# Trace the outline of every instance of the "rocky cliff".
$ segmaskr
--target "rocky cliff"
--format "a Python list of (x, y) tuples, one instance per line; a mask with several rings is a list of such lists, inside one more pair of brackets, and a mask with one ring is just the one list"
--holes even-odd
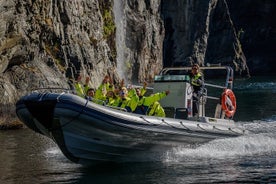
[(114, 75), (116, 54), (114, 43), (115, 28), (112, 11), (112, 1), (82, 0), (71, 1), (61, 0), (24, 0), (8, 1), (0, 0), (0, 17), (1, 21), (0, 34), (0, 91), (1, 117), (4, 117), (7, 112), (6, 107), (13, 106), (14, 102), (22, 95), (33, 89), (47, 87), (52, 87), (69, 88), (68, 81), (75, 78), (78, 74), (85, 75), (90, 75), (92, 79), (91, 85), (95, 85), (99, 84), (101, 76), (105, 74)]
[(253, 75), (275, 75), (276, 61), (275, 63), (276, 53), (276, 49), (275, 45), (276, 39), (276, 23), (275, 19), (276, 15), (276, 2), (272, 0), (265, 0), (261, 1), (257, 0), (245, 0), (241, 1), (237, 0), (227, 0), (228, 5), (232, 20), (235, 25), (236, 30), (240, 31), (239, 39), (243, 50), (246, 56), (247, 60), (247, 64), (250, 70)]
[[(120, 11), (122, 12), (118, 18), (123, 22), (122, 24), (123, 28), (119, 34), (118, 37), (122, 36), (125, 39), (120, 43), (124, 46), (118, 47), (117, 52), (118, 56), (122, 55), (122, 57), (118, 57), (117, 64), (125, 66), (121, 68), (117, 68), (118, 72), (121, 72), (125, 75), (120, 75), (132, 83), (141, 82), (145, 80), (152, 81), (154, 75), (158, 73), (162, 68), (162, 56), (164, 33), (163, 21), (162, 21), (160, 12), (161, 8), (161, 0), (150, 0), (140, 1), (126, 0), (121, 3), (121, 8), (115, 10), (115, 17), (117, 15), (116, 11)], [(114, 1), (115, 6), (118, 2)]]
[[(275, 28), (272, 18), (275, 13), (275, 6), (272, 0), (267, 0), (263, 3), (259, 1), (253, 1), (200, 0), (196, 1), (188, 0), (176, 0), (172, 1), (162, 0), (124, 0), (119, 2), (110, 0), (20, 0), (8, 1), (0, 0), (0, 98), (0, 117), (5, 116), (20, 96), (25, 94), (32, 89), (50, 87), (69, 88), (71, 82), (79, 75), (91, 77), (91, 86), (97, 87), (105, 74), (110, 75), (117, 82), (121, 76), (130, 82), (151, 81), (154, 75), (164, 66), (180, 66), (189, 65), (194, 62), (204, 65), (208, 63), (219, 63), (233, 66), (237, 74), (248, 75), (251, 68), (255, 71), (260, 71), (268, 65), (276, 66), (272, 60), (275, 56), (274, 48), (275, 34)], [(262, 15), (257, 25), (251, 17), (259, 19), (258, 15)], [(273, 74), (272, 69), (265, 70)], [(250, 15), (257, 11), (255, 16)], [(264, 45), (270, 48), (265, 49)], [(263, 47), (260, 52), (259, 47)], [(254, 41), (258, 41), (257, 45)]]
[(202, 0), (196, 1), (182, 1), (184, 0), (168, 1), (164, 0), (162, 3), (162, 13), (164, 20), (166, 33), (164, 43), (164, 62), (165, 66), (187, 66), (194, 62), (201, 63), (201, 65), (206, 65), (207, 63), (233, 66), (239, 73), (249, 74), (246, 62), (246, 58), (241, 47), (237, 32), (232, 21), (226, 1), (222, 0), (214, 0), (206, 1)]

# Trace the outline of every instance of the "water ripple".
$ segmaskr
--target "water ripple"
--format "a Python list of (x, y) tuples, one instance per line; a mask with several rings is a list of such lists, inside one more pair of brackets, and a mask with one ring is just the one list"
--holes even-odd
[(251, 82), (244, 84), (242, 83), (238, 85), (235, 85), (234, 89), (237, 90), (243, 90), (241, 91), (247, 90), (251, 90), (249, 91), (255, 90), (259, 91), (260, 90), (272, 90), (274, 93), (276, 90), (276, 82)]

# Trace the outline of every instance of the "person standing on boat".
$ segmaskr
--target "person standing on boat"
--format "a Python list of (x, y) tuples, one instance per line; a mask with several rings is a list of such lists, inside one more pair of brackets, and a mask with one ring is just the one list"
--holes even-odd
[(192, 67), (192, 70), (190, 74), (190, 84), (192, 85), (193, 89), (193, 115), (194, 117), (197, 113), (198, 115), (199, 105), (199, 100), (203, 93), (204, 87), (204, 79), (203, 75), (200, 71), (199, 72), (200, 68), (198, 64), (194, 64)]

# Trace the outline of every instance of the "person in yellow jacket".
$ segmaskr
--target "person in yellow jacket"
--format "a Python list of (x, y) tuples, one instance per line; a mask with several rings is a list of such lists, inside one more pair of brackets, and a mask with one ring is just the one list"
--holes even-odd
[[(135, 87), (134, 89), (132, 85), (131, 85), (127, 88), (131, 89), (128, 91), (128, 97), (133, 98), (131, 97), (137, 96), (136, 91)], [(140, 88), (140, 92), (139, 95), (144, 96), (147, 91), (147, 82), (144, 82), (143, 86), (144, 87)]]
[(79, 75), (77, 79), (75, 84), (74, 85), (76, 93), (78, 96), (85, 98), (85, 97), (87, 94), (87, 92), (89, 88), (88, 83), (89, 85), (90, 78), (88, 77), (86, 77), (85, 83), (83, 86), (81, 83), (81, 76)]
[(137, 106), (139, 99), (139, 98), (136, 94), (135, 88), (133, 88), (131, 84), (128, 88), (128, 90), (125, 86), (124, 81), (123, 79), (120, 84), (120, 89), (118, 93), (119, 99), (119, 101), (115, 101), (117, 102), (114, 104), (118, 103), (118, 107), (126, 109), (129, 112), (134, 112)]
[(194, 64), (192, 67), (192, 70), (190, 76), (190, 84), (192, 85), (193, 89), (193, 116), (195, 116), (198, 112), (199, 107), (198, 101), (199, 103), (199, 98), (202, 96), (204, 88), (204, 79), (203, 75), (199, 70), (199, 66), (198, 64)]
[(147, 111), (147, 115), (152, 116), (165, 117), (166, 115), (164, 110), (160, 103), (157, 101), (155, 102), (149, 107)]
[[(119, 103), (122, 105), (119, 105), (123, 108), (126, 108), (128, 112), (135, 112), (136, 109), (139, 102), (139, 97), (136, 92), (137, 89), (135, 87), (134, 89), (132, 85), (131, 84), (128, 88), (124, 87), (124, 81), (122, 81), (121, 86), (122, 86), (121, 89), (120, 94), (122, 94), (121, 99)], [(139, 95), (142, 96), (146, 93), (146, 91), (147, 83), (145, 82), (142, 89), (139, 88)]]
[[(119, 93), (120, 98), (119, 102), (118, 107), (123, 108), (127, 110), (127, 112), (134, 112), (137, 106), (137, 104), (139, 100), (138, 96), (137, 96), (134, 88), (128, 89), (130, 90), (128, 91), (126, 87), (122, 87), (122, 88)], [(131, 97), (128, 96), (129, 91), (132, 94), (136, 94)]]
[(86, 99), (95, 103), (102, 104), (103, 104), (103, 101), (99, 100), (95, 98), (95, 89), (89, 87), (89, 83), (90, 79), (89, 77), (86, 77), (85, 83), (83, 86), (80, 81), (81, 81), (81, 76), (78, 76), (78, 77), (75, 84), (74, 83), (75, 90), (77, 95)]
[(105, 103), (101, 100), (99, 100), (95, 98), (95, 89), (91, 88), (90, 87), (87, 91), (85, 98), (86, 99), (95, 103), (103, 105)]
[(106, 95), (108, 91), (113, 91), (114, 89), (114, 88), (113, 84), (112, 84), (109, 76), (107, 75), (106, 75), (103, 80), (99, 87), (97, 89), (95, 93), (95, 98), (101, 100), (105, 101), (104, 100), (106, 99)]
[(119, 97), (116, 96), (114, 91), (110, 91), (112, 90), (108, 91), (105, 97), (104, 101), (105, 103), (103, 104), (110, 106), (118, 106), (120, 101)]
[(148, 111), (149, 107), (160, 100), (165, 97), (169, 94), (169, 92), (168, 90), (160, 93), (156, 93), (146, 97), (147, 96), (142, 95), (140, 88), (136, 88), (136, 93), (139, 99), (136, 107), (134, 112), (138, 114), (141, 114), (148, 115)]
[(120, 99), (118, 105), (118, 107), (126, 109), (127, 112), (133, 112), (134, 108), (132, 107), (131, 107), (134, 101), (133, 98), (128, 97), (128, 91), (126, 87), (122, 87), (119, 93)]

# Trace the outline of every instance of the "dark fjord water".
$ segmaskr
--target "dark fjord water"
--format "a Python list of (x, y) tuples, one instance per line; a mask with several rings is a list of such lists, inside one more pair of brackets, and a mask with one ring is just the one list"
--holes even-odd
[(246, 80), (236, 80), (234, 88), (238, 103), (238, 111), (235, 116), (235, 120), (253, 133), (241, 137), (215, 140), (197, 147), (191, 146), (191, 148), (176, 148), (167, 153), (162, 162), (140, 163), (132, 163), (116, 165), (104, 165), (88, 168), (73, 163), (67, 160), (52, 141), (37, 134), (28, 129), (5, 131), (0, 132), (1, 147), (0, 148), (0, 183), (5, 184), (54, 183), (106, 183), (139, 184), (150, 183), (154, 184), (203, 183), (276, 183), (276, 78), (271, 77), (269, 78), (254, 78)]

